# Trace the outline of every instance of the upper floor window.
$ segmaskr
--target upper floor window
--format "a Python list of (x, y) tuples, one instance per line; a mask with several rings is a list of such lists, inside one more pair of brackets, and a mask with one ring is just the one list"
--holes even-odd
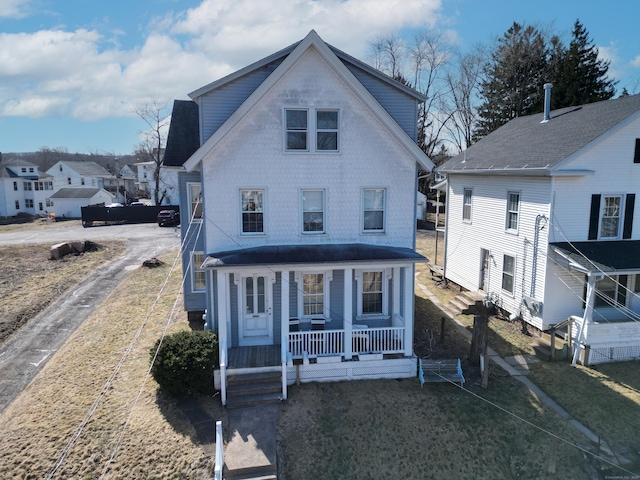
[(72, 180), (69, 176), (67, 179), (67, 183), (70, 185), (72, 184)]
[(26, 173), (27, 171), (26, 167), (21, 167), (21, 171), (22, 173)]
[(81, 185), (85, 185), (85, 181), (84, 177), (81, 177)]
[(202, 220), (202, 189), (200, 183), (187, 183), (187, 190), (189, 210), (189, 219), (196, 220)]
[(518, 227), (519, 218), (520, 196), (519, 192), (508, 192), (507, 201), (506, 229), (509, 230), (517, 231)]
[(59, 166), (59, 171), (62, 172), (63, 171), (63, 167), (61, 163)]
[(386, 189), (382, 188), (365, 188), (363, 191), (363, 223), (362, 228), (364, 232), (384, 232), (385, 226), (385, 215)]
[(472, 188), (464, 188), (463, 201), (463, 221), (467, 222), (471, 222), (472, 214)]
[(512, 294), (514, 293), (515, 264), (515, 257), (505, 254), (503, 256), (502, 285), (502, 289)]
[(600, 227), (600, 238), (618, 238), (620, 233), (622, 198), (620, 195), (612, 195), (610, 196), (603, 196), (601, 216)]
[[(335, 109), (323, 109), (311, 110), (312, 114), (309, 115), (310, 110), (306, 109), (285, 109), (285, 150), (292, 152), (307, 152), (311, 151), (320, 152), (337, 152), (339, 147), (339, 112)], [(315, 143), (312, 141), (315, 137)]]
[(30, 173), (34, 173), (34, 169), (33, 167), (29, 167), (29, 171)]
[(24, 190), (27, 191), (31, 191), (32, 189), (32, 183), (30, 182), (24, 182)]
[(325, 191), (321, 189), (305, 189), (301, 191), (302, 199), (302, 229), (303, 233), (324, 233), (325, 231), (324, 219), (325, 203)]
[(204, 256), (203, 252), (193, 252), (192, 255), (192, 289), (195, 291), (200, 291), (206, 289), (206, 271), (203, 269), (201, 267), (204, 262)]
[(18, 182), (15, 182), (14, 180), (13, 185), (13, 189), (14, 191), (18, 191)]
[(264, 233), (264, 206), (263, 204), (264, 190), (241, 190), (241, 198), (242, 232), (243, 234)]

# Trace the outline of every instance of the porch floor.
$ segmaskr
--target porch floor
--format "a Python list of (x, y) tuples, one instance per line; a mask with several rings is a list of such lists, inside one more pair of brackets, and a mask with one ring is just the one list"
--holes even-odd
[(262, 346), (233, 347), (228, 350), (228, 368), (252, 368), (272, 366), (279, 366), (281, 357), (281, 349), (280, 345), (266, 345)]

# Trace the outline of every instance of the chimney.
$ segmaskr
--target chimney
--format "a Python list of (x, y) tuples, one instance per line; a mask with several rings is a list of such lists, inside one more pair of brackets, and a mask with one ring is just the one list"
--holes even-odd
[(545, 92), (544, 107), (544, 118), (542, 122), (540, 123), (545, 123), (549, 121), (550, 119), (550, 109), (551, 93), (552, 83), (547, 83), (545, 84), (544, 85)]

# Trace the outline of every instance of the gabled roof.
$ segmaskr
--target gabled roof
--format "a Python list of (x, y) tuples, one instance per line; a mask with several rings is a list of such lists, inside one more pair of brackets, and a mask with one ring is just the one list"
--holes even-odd
[(286, 265), (373, 262), (382, 263), (386, 261), (394, 263), (401, 261), (406, 261), (411, 263), (428, 261), (427, 259), (413, 250), (408, 248), (359, 244), (331, 244), (327, 245), (273, 245), (241, 249), (210, 254), (203, 263), (203, 268), (212, 268), (233, 267), (253, 265)]
[(170, 126), (167, 138), (165, 153), (163, 161), (165, 166), (182, 166), (191, 155), (196, 152), (200, 145), (199, 132), (199, 111), (198, 106), (194, 101), (174, 100)]
[(37, 165), (31, 162), (18, 158), (6, 159), (2, 159), (0, 155), (0, 168), (3, 167), (38, 167)]
[(98, 188), (62, 188), (52, 195), (50, 198), (59, 199), (66, 198), (70, 199), (71, 198), (86, 199), (91, 198), (104, 189)]
[(312, 30), (302, 41), (298, 43), (282, 62), (267, 78), (190, 158), (184, 165), (186, 171), (192, 171), (215, 145), (229, 133), (232, 129), (288, 71), (309, 49), (313, 48), (353, 91), (360, 99), (381, 121), (398, 140), (409, 153), (413, 155), (423, 170), (431, 171), (434, 165), (416, 144), (402, 129), (348, 69), (322, 39)]
[(80, 175), (86, 176), (90, 176), (108, 178), (116, 178), (107, 170), (101, 166), (97, 163), (92, 161), (70, 161), (64, 160), (59, 163), (62, 163)]
[(560, 163), (614, 127), (627, 119), (640, 116), (640, 94), (573, 107), (551, 111), (549, 122), (542, 123), (543, 113), (516, 118), (469, 147), (466, 151), (444, 163), (438, 170), (444, 173), (496, 173), (552, 175), (560, 170)]

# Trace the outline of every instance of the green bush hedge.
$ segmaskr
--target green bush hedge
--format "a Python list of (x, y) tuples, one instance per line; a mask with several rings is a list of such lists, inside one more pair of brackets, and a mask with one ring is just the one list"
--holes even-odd
[[(164, 391), (172, 394), (191, 393), (204, 393), (211, 390), (213, 386), (213, 369), (218, 366), (218, 342), (217, 335), (210, 331), (182, 331), (165, 337), (161, 345), (156, 359), (151, 370), (153, 377)], [(160, 338), (150, 351), (151, 360), (152, 362), (161, 340)]]

